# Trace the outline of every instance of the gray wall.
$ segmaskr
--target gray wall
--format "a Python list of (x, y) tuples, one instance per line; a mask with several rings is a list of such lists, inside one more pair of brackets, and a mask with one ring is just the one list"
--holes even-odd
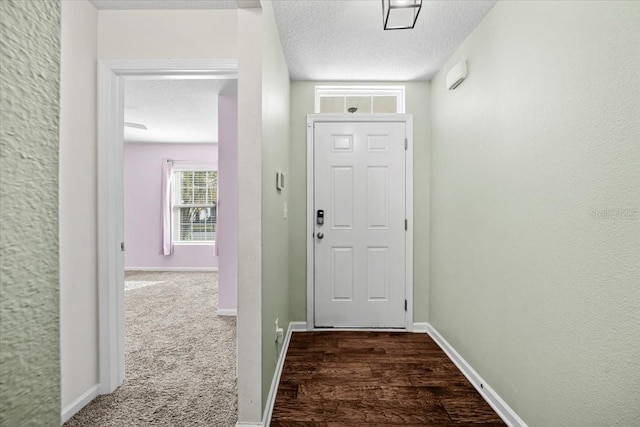
[(262, 14), (260, 8), (242, 8), (237, 10), (238, 42), (238, 151), (238, 272), (237, 363), (238, 385), (238, 423), (254, 423), (262, 420), (262, 358), (256, 356), (262, 353), (262, 235), (262, 73), (262, 45), (255, 40), (262, 40)]
[(289, 247), (289, 225), (283, 214), (284, 204), (289, 202), (288, 184), (283, 191), (276, 191), (276, 171), (281, 170), (289, 181), (289, 76), (276, 25), (271, 2), (262, 2), (262, 238), (262, 407), (264, 408), (275, 370), (276, 362), (282, 347), (275, 342), (275, 320), (279, 319), (279, 324), (285, 331), (290, 321), (288, 295)]
[(61, 2), (61, 53), (59, 166), (60, 288), (61, 401), (64, 417), (68, 417), (74, 401), (98, 384), (98, 300), (97, 277), (98, 272), (97, 239), (97, 64), (96, 44), (97, 40), (97, 9), (86, 0), (66, 0)]
[(0, 372), (0, 426), (32, 425), (60, 425), (60, 389), (58, 239), (58, 149), (60, 50), (60, 4), (56, 1), (4, 1), (0, 2), (1, 30), (0, 34), (2, 71), (0, 85), (0, 134), (1, 140), (0, 165), (0, 254)]
[(414, 322), (426, 322), (428, 318), (429, 268), (429, 154), (431, 132), (430, 113), (430, 82), (371, 83), (353, 82), (291, 82), (291, 152), (290, 156), (291, 172), (287, 180), (290, 192), (289, 217), (291, 233), (290, 238), (290, 271), (289, 276), (290, 286), (289, 295), (291, 310), (291, 319), (299, 321), (306, 321), (306, 201), (307, 157), (306, 153), (307, 141), (306, 116), (314, 113), (315, 85), (380, 85), (399, 84), (405, 86), (406, 113), (414, 116)]
[[(530, 426), (575, 425), (638, 425), (640, 421), (640, 313), (640, 88), (638, 77), (640, 69), (640, 2), (522, 2), (498, 2), (432, 81), (433, 134), (432, 138), (430, 322)], [(468, 57), (469, 76), (454, 92), (445, 89), (445, 75), (452, 65)]]

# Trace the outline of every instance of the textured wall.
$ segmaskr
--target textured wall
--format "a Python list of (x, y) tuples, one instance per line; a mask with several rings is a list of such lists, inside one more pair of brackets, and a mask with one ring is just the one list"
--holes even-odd
[(290, 302), (292, 319), (306, 322), (306, 244), (306, 221), (307, 137), (306, 116), (314, 113), (315, 85), (351, 85), (402, 84), (406, 87), (405, 100), (406, 113), (414, 116), (414, 280), (414, 322), (426, 322), (428, 318), (429, 265), (429, 154), (431, 133), (430, 106), (430, 82), (387, 83), (347, 82), (291, 82), (291, 173), (287, 180), (290, 196), (289, 212), (291, 233), (290, 238)]
[(161, 197), (162, 163), (163, 159), (186, 160), (175, 164), (175, 168), (187, 166), (191, 161), (194, 165), (207, 165), (213, 168), (218, 167), (218, 151), (217, 144), (175, 144), (127, 143), (124, 147), (124, 218), (126, 251), (125, 252), (125, 269), (150, 269), (211, 268), (218, 267), (218, 257), (215, 256), (213, 244), (174, 244), (174, 253), (170, 256), (160, 255), (161, 235), (161, 220), (160, 215)]
[[(430, 322), (530, 426), (640, 426), (640, 174), (640, 25), (640, 2), (498, 2), (432, 82), (433, 135), (432, 140)], [(468, 57), (469, 76), (454, 92), (445, 89), (445, 75), (452, 65)]]
[(289, 91), (290, 85), (289, 76), (276, 25), (271, 2), (263, 1), (262, 6), (262, 161), (262, 244), (265, 249), (262, 254), (262, 400), (263, 409), (267, 398), (281, 346), (275, 344), (275, 320), (279, 318), (279, 325), (286, 330), (290, 320), (288, 295), (289, 289), (288, 275), (289, 269), (289, 225), (283, 214), (284, 204), (288, 203), (288, 184), (283, 191), (276, 191), (275, 178), (277, 169), (285, 174), (285, 184), (289, 176), (289, 110), (290, 102)]
[(1, 139), (0, 164), (0, 275), (0, 422), (1, 426), (60, 425), (59, 306), (58, 275), (58, 159), (60, 8), (58, 1), (25, 1), (3, 0), (0, 4), (1, 31), (0, 36), (2, 71), (0, 85), (0, 135)]

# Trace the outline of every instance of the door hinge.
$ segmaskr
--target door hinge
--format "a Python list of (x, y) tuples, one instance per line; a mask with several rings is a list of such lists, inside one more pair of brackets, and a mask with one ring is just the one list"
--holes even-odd
[(408, 140), (409, 139), (405, 138), (405, 150), (409, 149), (408, 148)]
[(408, 221), (406, 218), (404, 221), (404, 225), (405, 231), (408, 230)]
[(404, 301), (404, 309), (406, 313), (408, 307), (408, 303), (406, 299)]
[(121, 251), (125, 251), (125, 243), (123, 242), (121, 242), (120, 247)]

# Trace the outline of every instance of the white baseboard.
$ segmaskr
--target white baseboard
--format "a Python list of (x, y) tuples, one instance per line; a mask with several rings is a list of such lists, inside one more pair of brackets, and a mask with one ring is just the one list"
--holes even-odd
[(99, 384), (96, 384), (63, 409), (61, 415), (61, 425), (68, 421), (70, 419), (78, 412), (93, 400), (99, 393)]
[(414, 322), (412, 326), (412, 332), (417, 333), (427, 333), (428, 331), (429, 324), (426, 322)]
[(375, 332), (396, 333), (400, 333), (413, 332), (409, 329), (403, 328), (373, 328), (351, 327), (320, 327), (318, 328), (310, 328), (309, 331), (323, 332), (332, 331), (339, 331), (346, 332), (344, 331), (353, 332)]
[(271, 422), (271, 418), (273, 410), (278, 387), (285, 359), (292, 333), (296, 331), (298, 332), (307, 330), (307, 326), (306, 322), (290, 322), (287, 331), (278, 360), (267, 399), (263, 416), (263, 426), (269, 426)]
[(237, 316), (237, 309), (217, 309), (216, 314), (218, 316)]
[(290, 322), (289, 328), (293, 331), (307, 331), (307, 322), (301, 321), (293, 321), (295, 322)]
[(258, 426), (262, 427), (264, 423), (260, 422), (256, 423), (244, 422), (237, 422), (235, 426), (238, 427), (258, 427)]
[(483, 379), (449, 343), (428, 323), (426, 323), (426, 331), (431, 337), (441, 348), (481, 395), (504, 421), (509, 427), (527, 427), (527, 425), (508, 405)]
[(217, 272), (219, 267), (125, 267), (124, 271), (134, 271), (155, 272), (153, 271), (162, 272)]

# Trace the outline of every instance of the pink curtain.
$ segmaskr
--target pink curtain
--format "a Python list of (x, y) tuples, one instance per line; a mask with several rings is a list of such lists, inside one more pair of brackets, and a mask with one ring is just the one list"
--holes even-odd
[(161, 245), (161, 255), (168, 256), (173, 254), (173, 211), (172, 206), (173, 188), (172, 181), (173, 177), (172, 173), (173, 167), (173, 161), (169, 160), (163, 160), (162, 168), (161, 221), (161, 234), (162, 238)]

